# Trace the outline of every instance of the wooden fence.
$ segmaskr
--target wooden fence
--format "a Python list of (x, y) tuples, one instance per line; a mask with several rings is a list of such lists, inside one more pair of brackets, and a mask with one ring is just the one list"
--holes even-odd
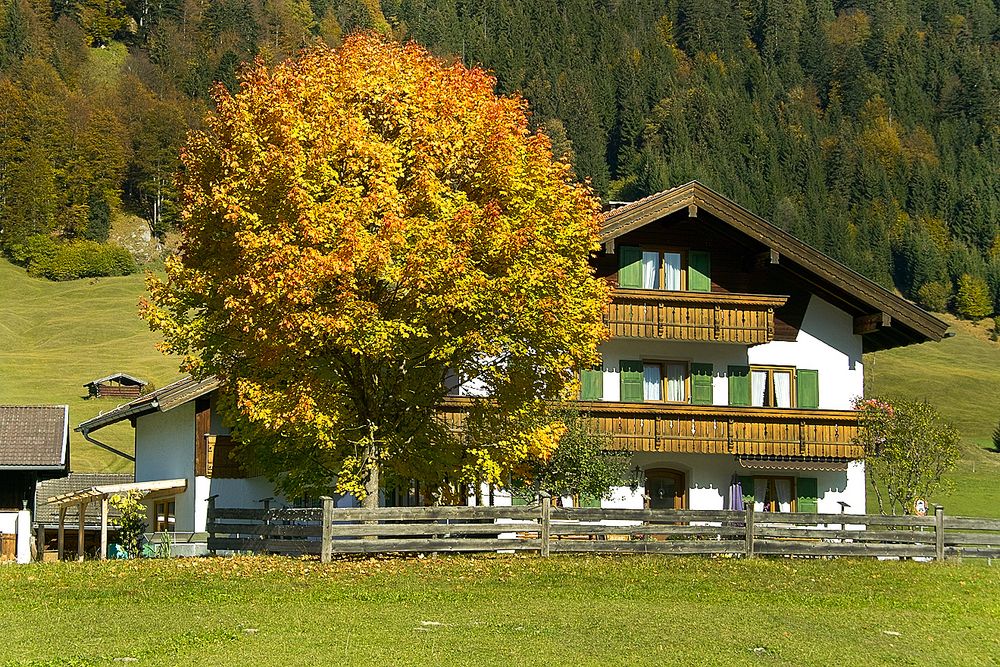
[(548, 497), (533, 505), (510, 507), (429, 507), (356, 509), (337, 509), (327, 497), (322, 508), (265, 510), (217, 508), (211, 499), (208, 514), (208, 548), (213, 551), (257, 552), (319, 555), (325, 563), (336, 554), (370, 554), (420, 552), (537, 552), (544, 556), (560, 552), (688, 554), (754, 556), (847, 556), (925, 558), (939, 560), (949, 557), (1000, 557), (1000, 519), (947, 517), (939, 506), (933, 516), (906, 516), (782, 513), (724, 510), (656, 510), (553, 507)]

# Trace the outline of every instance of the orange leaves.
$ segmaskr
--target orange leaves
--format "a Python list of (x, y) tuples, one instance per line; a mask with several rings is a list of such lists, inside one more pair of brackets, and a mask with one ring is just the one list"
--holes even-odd
[[(494, 95), (494, 78), (484, 71), (440, 62), (416, 44), (400, 45), (368, 32), (349, 36), (341, 49), (315, 48), (270, 69), (259, 62), (245, 69), (237, 94), (216, 89), (217, 112), (206, 121), (207, 131), (192, 135), (183, 153), (184, 240), (182, 261), (169, 263), (167, 283), (152, 285), (153, 303), (144, 312), (172, 350), (199, 356), (203, 371), (217, 373), (233, 397), (233, 421), (265, 443), (282, 473), (300, 464), (332, 472), (346, 465), (359, 442), (375, 431), (385, 465), (411, 471), (464, 466), (461, 446), (432, 417), (448, 371), (479, 379), (504, 411), (559, 395), (571, 376), (569, 368), (589, 364), (604, 330), (600, 319), (607, 288), (592, 276), (587, 256), (597, 244), (597, 203), (587, 188), (573, 181), (568, 165), (553, 159), (549, 139), (529, 132), (524, 100)], [(512, 437), (492, 445), (509, 448), (482, 459), (507, 464), (527, 455), (524, 440)]]

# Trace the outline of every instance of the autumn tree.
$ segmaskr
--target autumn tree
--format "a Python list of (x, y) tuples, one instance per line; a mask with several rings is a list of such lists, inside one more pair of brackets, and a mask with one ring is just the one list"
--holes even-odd
[[(358, 33), (334, 51), (319, 46), (273, 68), (259, 63), (243, 71), (238, 92), (215, 88), (216, 111), (184, 147), (181, 191), (184, 240), (180, 256), (168, 261), (166, 282), (152, 278), (144, 316), (163, 334), (167, 350), (185, 355), (185, 366), (197, 376), (218, 375), (235, 433), (245, 442), (244, 454), (267, 467), (286, 492), (322, 487), (336, 478), (338, 491), (355, 493), (368, 506), (377, 505), (380, 471), (431, 482), (500, 483), (531, 454), (553, 400), (573, 390), (574, 369), (594, 362), (607, 288), (592, 275), (587, 256), (597, 248), (597, 205), (588, 188), (575, 182), (568, 164), (553, 158), (549, 138), (529, 130), (525, 102), (517, 96), (496, 96), (494, 78), (480, 69), (444, 63), (414, 44), (401, 46), (372, 33)], [(449, 377), (474, 381), (490, 399), (470, 399), (463, 436), (456, 435), (438, 415)]]
[(880, 512), (911, 514), (917, 498), (928, 498), (938, 491), (948, 487), (944, 475), (954, 469), (959, 457), (959, 434), (953, 425), (945, 421), (935, 409), (926, 402), (870, 398), (857, 401), (855, 407), (859, 410), (861, 427), (856, 442), (864, 448), (867, 475), (876, 496)]

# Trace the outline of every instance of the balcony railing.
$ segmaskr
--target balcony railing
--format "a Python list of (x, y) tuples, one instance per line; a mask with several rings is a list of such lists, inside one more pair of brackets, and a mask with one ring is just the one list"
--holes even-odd
[[(658, 403), (581, 402), (572, 404), (583, 414), (593, 420), (594, 429), (611, 435), (611, 449), (627, 451), (786, 457), (824, 457), (844, 460), (861, 458), (864, 450), (853, 442), (858, 432), (858, 414), (854, 411), (727, 407), (723, 406), (699, 406)], [(464, 410), (470, 405), (470, 399), (449, 397), (443, 405), (442, 416), (452, 429), (461, 430)]]
[(774, 310), (786, 303), (788, 296), (726, 293), (706, 293), (654, 290), (616, 289), (605, 316), (612, 337), (714, 342), (753, 345), (771, 342), (774, 337)]

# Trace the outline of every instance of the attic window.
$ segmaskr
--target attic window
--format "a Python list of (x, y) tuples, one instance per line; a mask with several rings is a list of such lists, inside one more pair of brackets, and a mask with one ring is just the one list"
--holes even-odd
[(706, 251), (658, 247), (619, 246), (619, 266), (618, 281), (619, 287), (625, 288), (655, 290), (711, 292), (710, 263), (710, 253)]

